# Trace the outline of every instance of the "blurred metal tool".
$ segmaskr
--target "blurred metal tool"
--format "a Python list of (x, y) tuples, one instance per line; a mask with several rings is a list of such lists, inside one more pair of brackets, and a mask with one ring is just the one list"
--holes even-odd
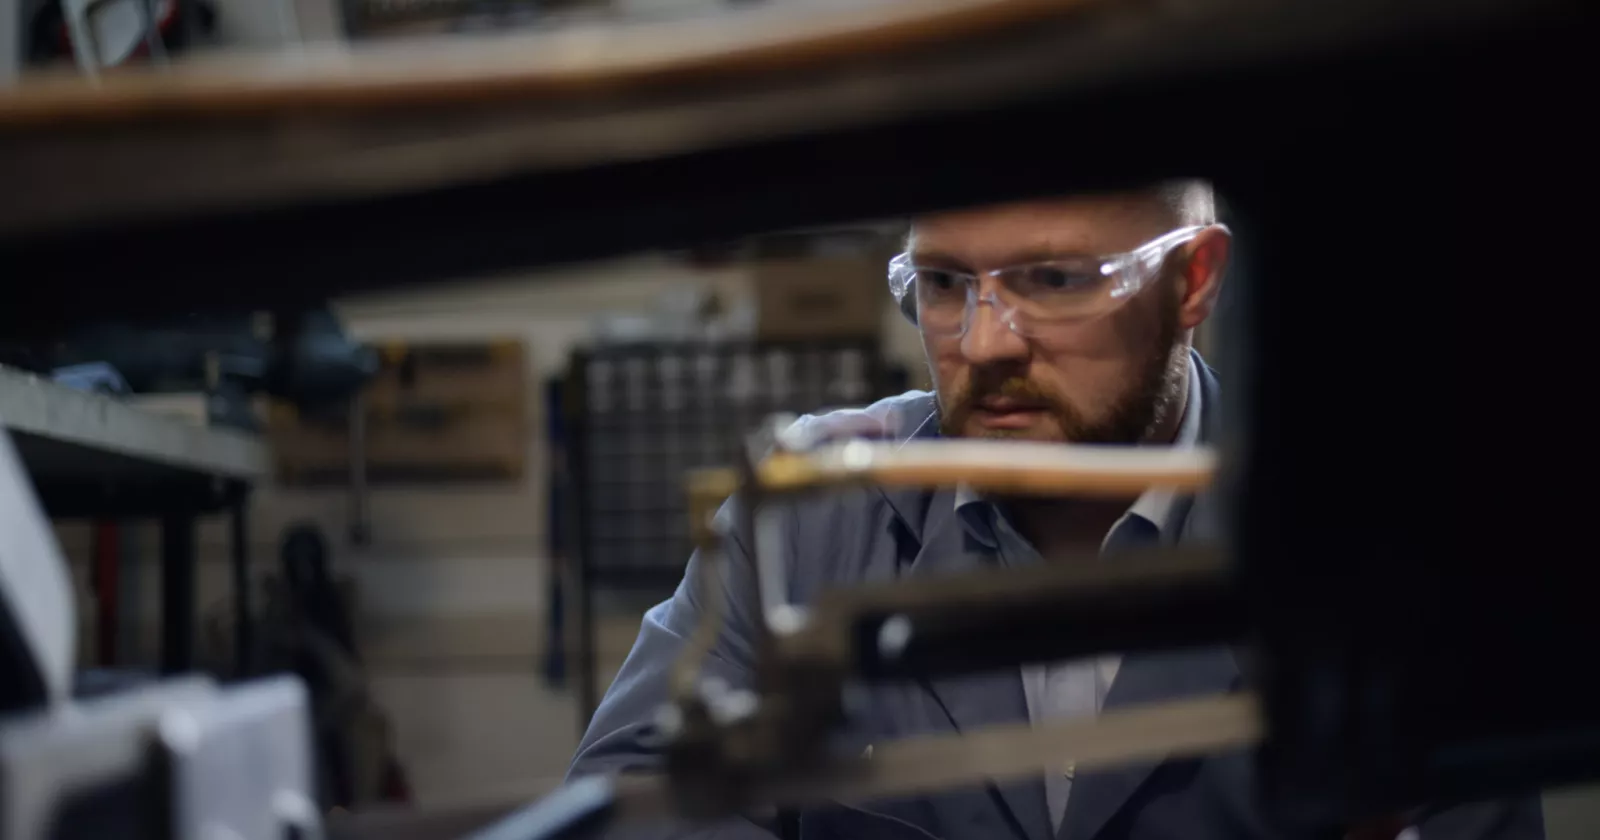
[(78, 68), (87, 76), (95, 79), (103, 68), (123, 63), (142, 42), (156, 64), (166, 63), (166, 54), (154, 5), (173, 0), (60, 0)]
[(240, 840), (320, 839), (321, 817), (314, 800), (306, 690), (296, 678), (284, 677), (221, 688), (202, 677), (183, 677), (79, 702), (69, 696), (74, 608), (65, 587), (67, 571), (55, 539), (14, 454), (8, 434), (0, 430), (0, 686), (0, 837), (10, 840), (123, 840), (127, 838), (231, 837)]
[[(767, 429), (755, 435), (738, 469), (698, 471), (689, 477), (691, 525), (701, 556), (698, 580), (706, 610), (674, 672), (671, 704), (659, 721), (672, 811), (682, 818), (715, 819), (753, 808), (922, 792), (962, 783), (1031, 773), (1070, 760), (1083, 767), (1251, 744), (1261, 732), (1255, 701), (1248, 695), (1206, 698), (1107, 715), (1098, 720), (1046, 727), (1010, 727), (876, 745), (870, 761), (830, 754), (831, 735), (844, 723), (846, 682), (963, 673), (1113, 650), (1142, 650), (1234, 642), (1243, 636), (1244, 623), (1227, 565), (1219, 552), (1192, 548), (1154, 548), (1113, 565), (1065, 563), (831, 590), (803, 608), (790, 603), (782, 589), (782, 535), (772, 511), (790, 497), (861, 483), (929, 487), (968, 483), (996, 493), (1131, 495), (1156, 484), (1192, 492), (1209, 482), (1217, 460), (1211, 451), (1020, 444), (994, 441), (937, 441), (887, 445), (859, 440), (811, 446)], [(751, 690), (697, 680), (701, 662), (722, 628), (721, 528), (711, 511), (737, 491), (735, 518), (754, 531), (756, 580), (767, 619)], [(662, 792), (650, 788), (639, 794), (654, 803)], [(618, 818), (643, 811), (625, 803)]]
[[(965, 484), (976, 489), (1028, 495), (1126, 496), (1156, 485), (1189, 492), (1209, 484), (1218, 458), (1210, 448), (1172, 449), (1162, 447), (1080, 446), (1014, 441), (960, 440), (933, 440), (890, 443), (856, 440), (827, 444), (804, 453), (780, 450), (760, 462), (756, 475), (765, 493), (789, 493), (856, 483), (927, 488)], [(730, 469), (704, 471), (693, 479), (702, 491), (727, 496), (736, 488), (737, 472)]]
[[(855, 802), (936, 791), (979, 780), (1016, 778), (1059, 768), (1070, 755), (1078, 767), (1086, 769), (1155, 758), (1191, 755), (1252, 744), (1262, 736), (1258, 709), (1252, 695), (1239, 694), (1108, 713), (1094, 720), (1037, 727), (1026, 724), (999, 726), (973, 734), (914, 737), (875, 747), (869, 757), (840, 759), (768, 784), (750, 786), (751, 800), (782, 807)], [(661, 825), (664, 821), (710, 819), (713, 815), (684, 812), (682, 781), (670, 775), (595, 776), (573, 780), (539, 802), (518, 810), (470, 836), (470, 840), (566, 840), (605, 836), (609, 826), (621, 823)]]
[(70, 713), (11, 716), (0, 725), (0, 835), (10, 840), (119, 840), (123, 838), (229, 837), (244, 840), (320, 839), (321, 816), (312, 794), (312, 771), (305, 690), (296, 679), (284, 677), (226, 688), (194, 676), (72, 705)]

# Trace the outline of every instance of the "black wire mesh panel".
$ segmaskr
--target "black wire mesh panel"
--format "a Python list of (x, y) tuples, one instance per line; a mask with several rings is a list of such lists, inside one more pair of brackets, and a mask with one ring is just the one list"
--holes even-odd
[(687, 470), (732, 464), (745, 435), (768, 415), (785, 412), (797, 414), (868, 403), (886, 394), (889, 379), (876, 341), (863, 339), (808, 342), (631, 345), (596, 349), (576, 354), (573, 360), (574, 404), (572, 456), (583, 528), (581, 553), (589, 578), (598, 586), (623, 589), (671, 587), (678, 581), (691, 550), (684, 483)]
[(813, 413), (837, 407), (860, 406), (905, 388), (906, 376), (883, 362), (878, 341), (870, 339), (837, 339), (811, 341), (641, 344), (597, 348), (576, 353), (572, 358), (566, 397), (569, 425), (568, 454), (576, 513), (576, 539), (580, 563), (577, 604), (580, 727), (585, 727), (597, 702), (594, 597), (597, 590), (665, 597), (680, 581), (692, 548), (687, 519), (686, 472), (695, 468), (731, 465), (748, 432), (769, 415)]

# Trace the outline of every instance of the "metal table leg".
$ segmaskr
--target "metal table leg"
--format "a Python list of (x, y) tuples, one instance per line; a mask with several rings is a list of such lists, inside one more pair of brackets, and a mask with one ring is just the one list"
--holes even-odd
[(162, 583), (162, 634), (161, 671), (167, 674), (179, 673), (193, 670), (196, 615), (196, 565), (195, 516), (191, 511), (168, 512), (161, 519)]
[[(598, 684), (596, 641), (597, 630), (594, 605), (595, 573), (592, 554), (592, 501), (587, 490), (589, 462), (588, 455), (589, 438), (585, 424), (569, 422), (571, 453), (566, 465), (573, 482), (573, 515), (574, 537), (567, 580), (573, 584), (572, 602), (577, 633), (576, 668), (579, 737), (586, 731), (599, 702), (600, 688)], [(576, 412), (575, 405), (585, 399), (587, 388), (585, 380), (586, 365), (575, 359), (569, 373), (570, 393), (580, 395), (567, 409)]]
[(230, 536), (234, 629), (234, 657), (235, 675), (242, 677), (251, 674), (253, 645), (253, 616), (251, 608), (248, 544), (248, 524), (247, 515), (248, 495), (241, 493), (232, 503), (230, 513)]
[(570, 577), (577, 582), (576, 619), (578, 626), (577, 650), (579, 730), (580, 734), (586, 730), (598, 706), (600, 692), (596, 645), (597, 625), (594, 608), (594, 583), (589, 564), (580, 562), (576, 573)]

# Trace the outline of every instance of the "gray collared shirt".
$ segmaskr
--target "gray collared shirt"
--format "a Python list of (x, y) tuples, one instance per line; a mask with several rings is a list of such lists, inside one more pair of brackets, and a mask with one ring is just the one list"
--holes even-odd
[[(1120, 656), (1110, 656), (1023, 667), (1022, 678), (1030, 720), (1036, 725), (1044, 720), (1093, 715), (1099, 713), (1120, 666)], [(1101, 544), (1101, 555), (1106, 556), (1133, 545), (1174, 541), (1188, 513), (1188, 499), (1167, 488), (1152, 488), (1141, 495), (1112, 527)], [(956, 511), (968, 536), (995, 552), (1004, 565), (1020, 565), (1042, 562), (1038, 553), (991, 504), (965, 487), (956, 488)], [(1190, 363), (1185, 410), (1173, 446), (1197, 446), (1200, 432), (1201, 396), (1197, 370)], [(1065, 764), (1059, 772), (1046, 774), (1046, 800), (1055, 829), (1059, 832), (1072, 782), (1072, 768)]]

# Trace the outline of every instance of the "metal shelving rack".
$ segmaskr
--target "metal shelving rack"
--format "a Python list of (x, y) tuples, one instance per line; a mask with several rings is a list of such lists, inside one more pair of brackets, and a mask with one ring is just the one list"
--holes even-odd
[(771, 414), (799, 414), (839, 407), (863, 405), (883, 396), (905, 381), (885, 364), (876, 338), (719, 343), (655, 343), (596, 348), (573, 355), (567, 387), (568, 457), (576, 524), (579, 697), (581, 722), (586, 724), (597, 702), (594, 596), (600, 590), (667, 595), (680, 581), (691, 550), (683, 477), (690, 469), (731, 464), (746, 433)]
[(162, 671), (175, 674), (193, 669), (197, 616), (195, 527), (200, 516), (225, 512), (231, 519), (230, 546), (237, 654), (241, 666), (251, 646), (246, 525), (246, 505), (251, 487), (268, 473), (269, 459), (266, 444), (257, 436), (233, 429), (198, 426), (125, 404), (109, 396), (72, 389), (29, 373), (0, 366), (0, 436), (8, 433), (46, 513), (54, 518), (147, 518), (161, 522)]

